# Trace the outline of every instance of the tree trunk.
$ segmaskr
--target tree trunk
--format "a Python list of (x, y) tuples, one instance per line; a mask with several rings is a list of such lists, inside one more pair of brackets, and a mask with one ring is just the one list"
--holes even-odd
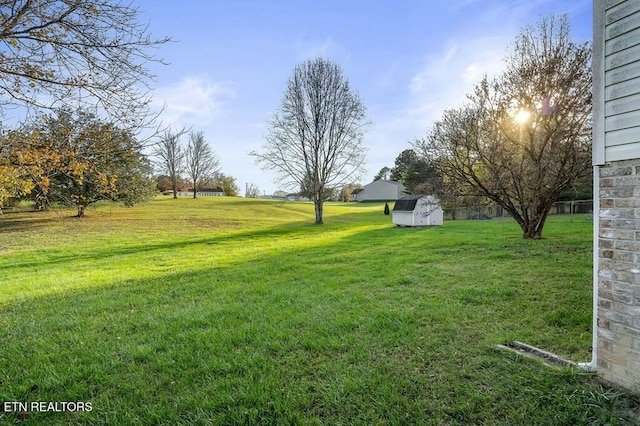
[(323, 202), (321, 201), (316, 201), (314, 202), (315, 208), (315, 224), (323, 224)]
[(542, 239), (542, 233), (550, 208), (550, 207), (544, 209), (537, 214), (533, 218), (527, 219), (529, 220), (520, 226), (523, 230), (523, 239)]
[(173, 198), (176, 199), (178, 198), (177, 194), (178, 192), (178, 184), (177, 180), (173, 177), (172, 176), (171, 185), (172, 183)]
[(76, 217), (80, 218), (84, 217), (84, 214), (86, 206), (82, 205), (78, 205), (77, 208), (77, 213)]
[(196, 199), (197, 193), (197, 189), (195, 185), (193, 188), (193, 198)]
[(539, 231), (536, 231), (535, 227), (531, 226), (531, 224), (528, 226), (523, 227), (523, 239), (540, 239), (541, 235)]
[(39, 196), (39, 195), (35, 197), (34, 211), (42, 211), (46, 210), (46, 200), (43, 196)]

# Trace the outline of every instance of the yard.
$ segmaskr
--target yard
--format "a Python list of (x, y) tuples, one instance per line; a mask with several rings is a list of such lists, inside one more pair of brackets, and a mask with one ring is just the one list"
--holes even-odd
[[(160, 197), (149, 204), (129, 209), (107, 203), (90, 210), (84, 220), (69, 217), (76, 212), (13, 213), (0, 216), (0, 342), (0, 400), (5, 402), (0, 423), (133, 424), (635, 424), (640, 405), (639, 397), (603, 387), (590, 375), (574, 370), (548, 367), (539, 362), (494, 347), (517, 339), (576, 361), (590, 360), (592, 296), (592, 223), (587, 215), (550, 217), (543, 240), (522, 240), (520, 228), (507, 218), (484, 221), (445, 221), (443, 228), (395, 228), (381, 205), (327, 204), (324, 226), (313, 225), (313, 204), (227, 198), (177, 199)], [(6, 402), (91, 402), (91, 411), (36, 412)]]

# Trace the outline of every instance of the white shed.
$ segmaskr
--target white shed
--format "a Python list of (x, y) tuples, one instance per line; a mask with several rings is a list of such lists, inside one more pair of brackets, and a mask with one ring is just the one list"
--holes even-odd
[(397, 200), (392, 211), (392, 222), (398, 226), (407, 226), (411, 227), (424, 226), (439, 226), (443, 225), (443, 210), (438, 200), (432, 196), (429, 195), (425, 196), (405, 196)]

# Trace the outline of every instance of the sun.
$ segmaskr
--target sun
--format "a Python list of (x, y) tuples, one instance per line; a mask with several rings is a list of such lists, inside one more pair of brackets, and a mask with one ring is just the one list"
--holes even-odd
[(515, 114), (514, 119), (515, 122), (521, 125), (524, 124), (530, 120), (531, 114), (530, 112), (522, 108), (520, 108), (518, 112)]

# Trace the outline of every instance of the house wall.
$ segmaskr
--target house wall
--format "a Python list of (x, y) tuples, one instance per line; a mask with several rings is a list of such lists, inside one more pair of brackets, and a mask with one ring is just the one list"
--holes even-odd
[(358, 201), (371, 201), (376, 200), (380, 201), (397, 200), (403, 195), (404, 187), (401, 183), (393, 181), (378, 180), (364, 186), (364, 190), (359, 193), (357, 197)]
[(598, 333), (597, 354), (599, 374), (605, 379), (632, 389), (640, 390), (640, 184), (640, 159), (611, 162), (606, 166), (600, 168), (600, 202), (598, 267)]
[(594, 77), (594, 159), (596, 164), (633, 158), (637, 158), (640, 151), (640, 3), (636, 0), (594, 0), (594, 54), (593, 59)]
[(593, 69), (594, 73), (593, 146), (594, 165), (598, 166), (599, 201), (596, 211), (600, 211), (596, 231), (594, 252), (597, 265), (597, 316), (596, 355), (598, 374), (604, 379), (635, 390), (640, 390), (640, 3), (636, 0), (594, 0), (594, 18)]

